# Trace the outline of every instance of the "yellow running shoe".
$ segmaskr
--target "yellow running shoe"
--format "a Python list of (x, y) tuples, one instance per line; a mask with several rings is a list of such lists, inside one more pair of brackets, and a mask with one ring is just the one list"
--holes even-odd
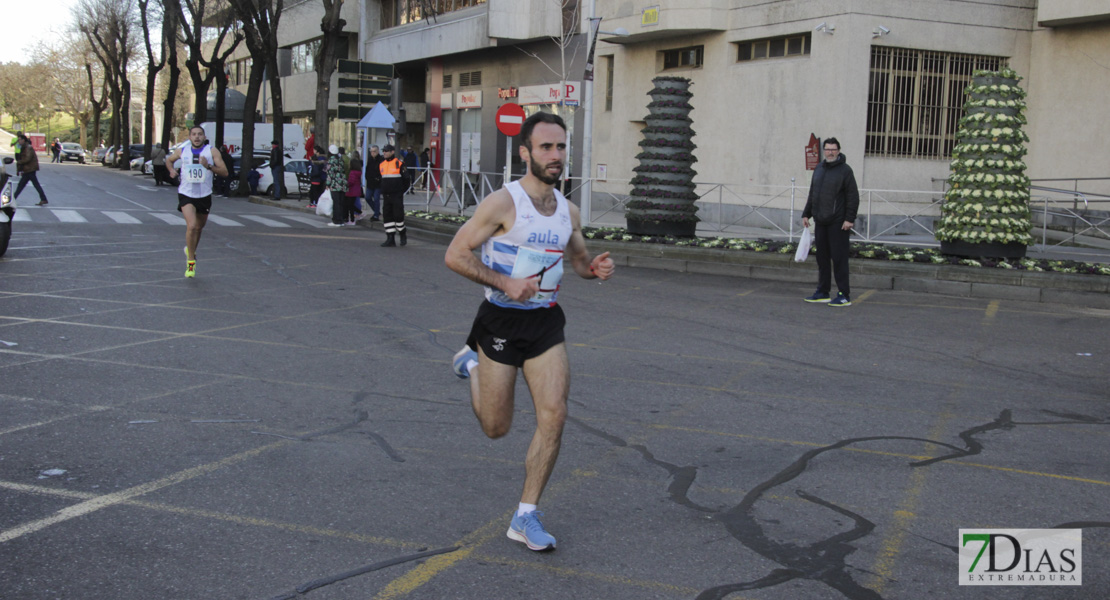
[(187, 261), (187, 268), (185, 273), (185, 277), (190, 278), (195, 277), (195, 273), (196, 261)]

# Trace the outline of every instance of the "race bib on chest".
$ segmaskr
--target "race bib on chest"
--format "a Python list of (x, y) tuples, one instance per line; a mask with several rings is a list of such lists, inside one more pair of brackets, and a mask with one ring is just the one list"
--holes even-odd
[(204, 183), (205, 175), (206, 170), (204, 166), (197, 164), (183, 165), (183, 177), (185, 182), (190, 183)]
[(536, 250), (524, 247), (519, 247), (510, 277), (514, 279), (538, 278), (539, 291), (527, 301), (536, 303), (550, 302), (559, 288), (563, 274), (563, 252), (559, 250)]

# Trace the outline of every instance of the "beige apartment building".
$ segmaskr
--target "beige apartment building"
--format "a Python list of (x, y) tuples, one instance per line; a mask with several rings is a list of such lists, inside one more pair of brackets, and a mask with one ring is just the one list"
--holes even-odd
[[(595, 185), (595, 207), (628, 192), (653, 76), (676, 75), (692, 79), (698, 183), (730, 185), (731, 195), (744, 195), (755, 186), (808, 185), (804, 149), (811, 136), (839, 138), (863, 189), (942, 191), (966, 88), (973, 70), (1009, 66), (1022, 75), (1027, 93), (1028, 175), (1034, 179), (1110, 177), (1107, 136), (1099, 134), (1110, 90), (1110, 4), (1103, 0), (990, 0), (979, 2), (941, 0), (593, 0), (602, 31), (628, 30), (628, 37), (601, 34), (597, 50), (591, 166), (580, 166), (583, 120), (579, 96), (561, 104), (538, 105), (533, 86), (557, 87), (561, 79), (525, 52), (539, 53), (548, 64), (557, 54), (558, 14), (568, 3), (555, 0), (455, 0), (429, 3), (441, 14), (423, 15), (428, 3), (415, 0), (368, 1), (361, 41), (367, 59), (425, 68), (424, 93), (428, 118), (422, 140), (441, 149), (439, 165), (496, 172), (504, 165), (502, 136), (497, 132), (493, 113), (505, 101), (561, 112), (572, 125), (572, 173), (606, 180)], [(587, 36), (577, 35), (579, 47), (565, 78), (580, 91)], [(1086, 182), (1097, 192), (1107, 193), (1106, 182)], [(585, 33), (588, 14), (582, 14), (575, 31)], [(902, 201), (935, 201), (935, 194)], [(770, 206), (790, 207), (780, 196)], [(458, 161), (460, 152), (472, 158), (464, 165)], [(581, 0), (582, 13), (591, 5)]]
[[(862, 189), (922, 192), (899, 203), (933, 202), (944, 187), (966, 86), (974, 69), (1010, 67), (1022, 75), (1027, 96), (1028, 174), (1032, 179), (1110, 178), (1109, 142), (1103, 130), (1110, 89), (1110, 3), (1106, 0), (536, 0), (354, 0), (343, 6), (349, 37), (347, 58), (393, 65), (404, 86), (407, 132), (398, 138), (400, 145), (431, 149), (436, 168), (498, 175), (506, 164), (506, 139), (496, 128), (495, 113), (503, 103), (521, 104), (527, 113), (545, 109), (565, 116), (571, 131), (571, 176), (595, 178), (593, 205), (604, 209), (629, 191), (653, 77), (670, 74), (691, 79), (699, 190), (728, 190), (705, 200), (737, 203), (750, 194), (771, 196), (765, 206), (786, 211), (774, 220), (790, 219), (786, 188), (809, 185), (804, 150), (811, 137), (838, 137)], [(289, 119), (307, 124), (313, 108), (315, 76), (305, 58), (319, 36), (317, 2), (292, 2), (282, 18), (282, 40), (291, 65), (282, 81)], [(601, 34), (596, 50), (590, 166), (583, 165), (584, 85), (590, 8), (605, 31), (627, 30), (628, 36)], [(353, 122), (334, 118), (333, 137), (355, 138)], [(1094, 192), (1110, 193), (1107, 181), (1068, 182)], [(510, 151), (510, 168), (519, 175), (522, 167)]]

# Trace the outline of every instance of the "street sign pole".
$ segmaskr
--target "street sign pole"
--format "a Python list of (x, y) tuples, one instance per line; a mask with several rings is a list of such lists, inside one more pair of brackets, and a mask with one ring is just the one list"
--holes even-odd
[(509, 182), (511, 174), (512, 138), (520, 134), (525, 117), (524, 110), (518, 104), (508, 103), (501, 106), (496, 113), (496, 124), (499, 131), (506, 136), (506, 158), (503, 176), (505, 184)]

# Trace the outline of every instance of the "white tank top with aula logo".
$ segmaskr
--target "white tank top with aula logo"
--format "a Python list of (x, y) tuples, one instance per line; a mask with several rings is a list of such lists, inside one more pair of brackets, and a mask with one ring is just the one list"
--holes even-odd
[(537, 211), (531, 198), (517, 180), (504, 185), (514, 201), (516, 216), (513, 225), (505, 234), (492, 237), (483, 244), (481, 254), (482, 263), (497, 272), (518, 279), (536, 277), (539, 281), (539, 293), (523, 302), (517, 302), (495, 288), (485, 286), (485, 296), (488, 301), (498, 306), (518, 309), (534, 309), (554, 306), (564, 269), (563, 255), (573, 230), (567, 199), (557, 190), (553, 191), (558, 204), (552, 216), (545, 216)]
[(179, 174), (180, 180), (179, 193), (190, 198), (202, 198), (212, 195), (213, 187), (213, 175), (211, 170), (201, 165), (199, 157), (204, 157), (210, 167), (214, 165), (211, 146), (207, 144), (199, 149), (195, 149), (191, 143), (187, 143), (182, 149), (181, 168)]

